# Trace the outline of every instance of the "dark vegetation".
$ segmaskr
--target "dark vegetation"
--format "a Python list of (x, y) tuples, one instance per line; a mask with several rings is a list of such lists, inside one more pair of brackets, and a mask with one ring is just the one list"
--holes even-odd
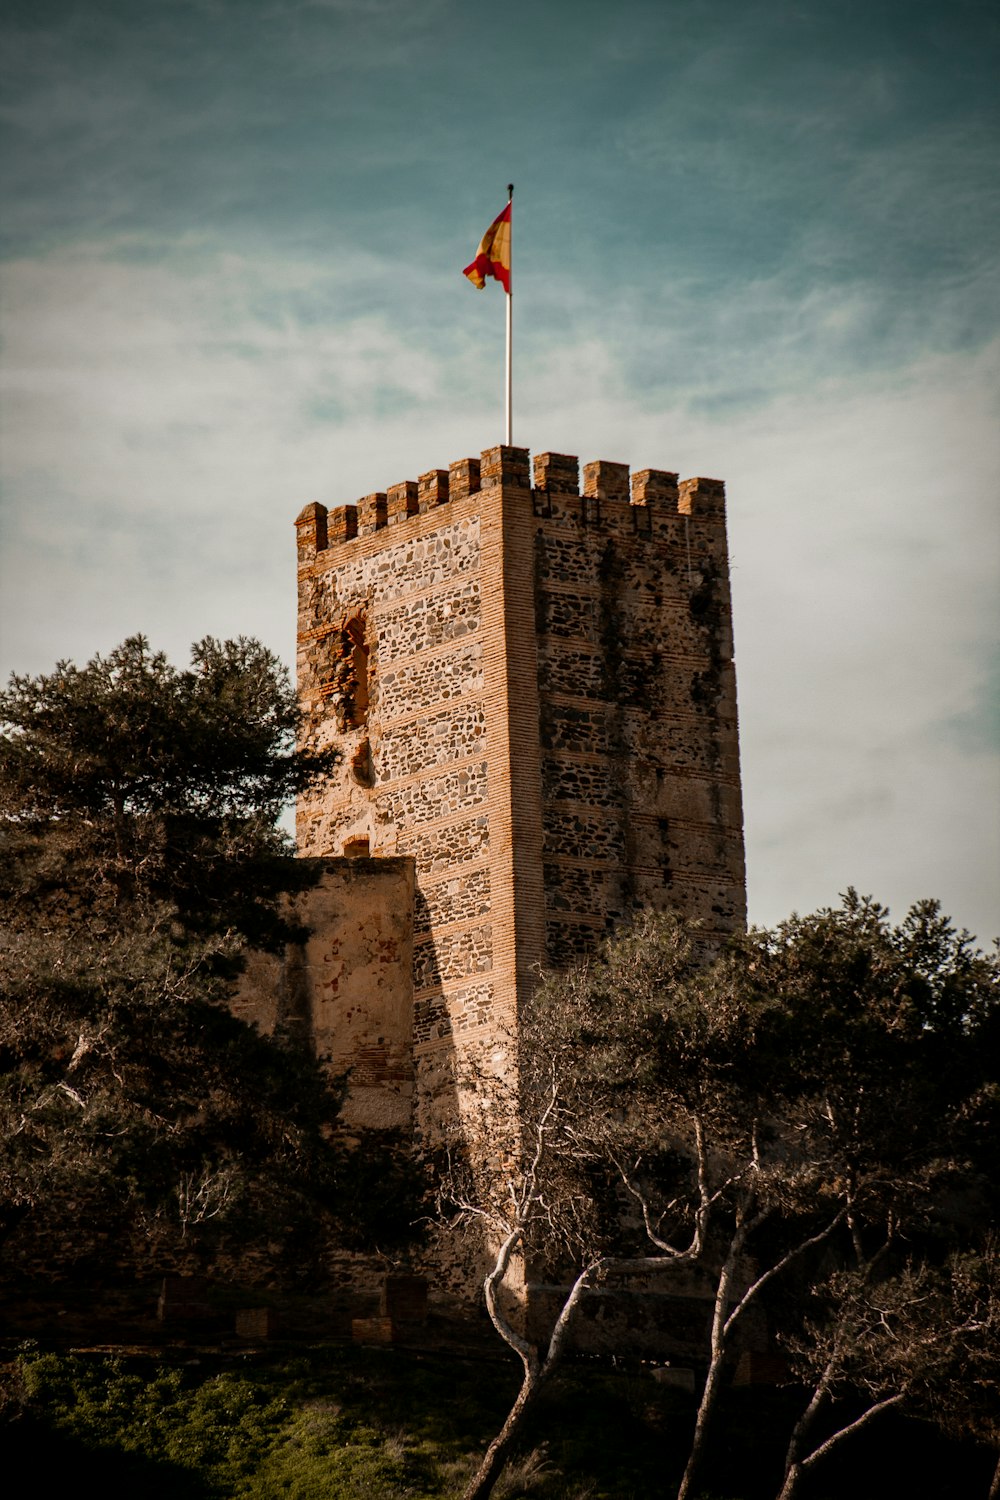
[[(482, 1435), (497, 1423), (517, 1384), (514, 1369), (498, 1362), (339, 1347), (229, 1357), (187, 1350), (171, 1359), (25, 1352), (8, 1374), (0, 1416), (0, 1449), (9, 1470), (23, 1462), (39, 1492), (88, 1488), (112, 1500), (141, 1493), (150, 1500), (295, 1497), (302, 1500), (443, 1500), (456, 1495), (476, 1463)], [(691, 1424), (691, 1399), (655, 1383), (646, 1371), (568, 1366), (544, 1394), (526, 1426), (523, 1444), (495, 1493), (549, 1500), (659, 1500), (676, 1492)], [(985, 1494), (990, 1479), (989, 1455), (950, 1441), (925, 1424), (889, 1415), (882, 1430), (858, 1435), (848, 1462), (832, 1460), (812, 1500), (878, 1500), (888, 1492), (910, 1496)], [(722, 1432), (705, 1465), (705, 1500), (771, 1500), (780, 1481), (784, 1438), (800, 1403), (792, 1390), (756, 1389), (728, 1393), (722, 1411)], [(892, 1463), (892, 1489), (887, 1492), (884, 1465)]]
[[(0, 1442), (53, 1484), (89, 1477), (102, 1494), (331, 1497), (511, 1495), (831, 1500), (894, 1493), (1000, 1495), (1000, 1287), (996, 1158), (1000, 1102), (998, 966), (926, 902), (895, 926), (877, 904), (849, 892), (841, 907), (736, 938), (721, 955), (674, 920), (645, 916), (583, 970), (545, 981), (517, 1039), (522, 1071), (515, 1091), (485, 1058), (466, 1063), (482, 1105), (478, 1132), (465, 1120), (436, 1183), (443, 1232), (485, 1234), (498, 1255), (484, 1286), (486, 1358), (303, 1344), (262, 1355), (174, 1339), (153, 1356), (74, 1353), (69, 1336), (8, 1354)], [(248, 945), (276, 948), (294, 933), (284, 898), (310, 877), (275, 826), (283, 803), (330, 762), (295, 750), (298, 711), (284, 671), (256, 642), (201, 642), (180, 672), (136, 636), (105, 659), (12, 683), (0, 697), (0, 1247), (8, 1306), (20, 1286), (96, 1294), (174, 1270), (254, 1283), (275, 1296), (328, 1291), (332, 1249), (406, 1244), (420, 1213), (417, 1170), (393, 1143), (353, 1142), (339, 1128), (340, 1087), (293, 1034), (262, 1037), (227, 1005)], [(595, 1296), (670, 1290), (694, 1275), (702, 1289), (683, 1362), (696, 1373), (695, 1396), (656, 1381), (608, 1334), (602, 1361), (579, 1358), (577, 1333)], [(506, 1285), (522, 1260), (556, 1300), (547, 1326), (520, 1317)], [(763, 1339), (775, 1384), (741, 1389), (732, 1379), (742, 1351)]]
[[(1000, 1449), (1000, 1277), (997, 1254), (998, 966), (926, 902), (894, 926), (883, 908), (850, 892), (841, 907), (737, 938), (710, 963), (695, 932), (670, 919), (648, 915), (586, 968), (547, 981), (521, 1025), (521, 1077), (516, 1088), (475, 1060), (466, 1079), (485, 1100), (478, 1133), (465, 1125), (440, 1193), (456, 1224), (485, 1224), (499, 1252), (484, 1285), (485, 1302), (498, 1333), (523, 1362), (522, 1388), (464, 1498), (488, 1496), (533, 1407), (563, 1362), (590, 1295), (647, 1280), (668, 1293), (677, 1274), (701, 1278), (708, 1332), (689, 1356), (704, 1376), (677, 1500), (692, 1500), (703, 1485), (712, 1444), (719, 1441), (722, 1399), (752, 1319), (763, 1320), (788, 1382), (800, 1386), (800, 1408), (786, 1432), (781, 1500), (805, 1493), (834, 1455), (892, 1410), (924, 1416)], [(535, 1278), (566, 1289), (554, 1328), (524, 1328), (504, 1291), (521, 1256)]]
[[(354, 1151), (337, 1130), (341, 1088), (294, 1034), (262, 1037), (227, 1005), (248, 944), (275, 949), (293, 933), (281, 900), (311, 877), (276, 826), (280, 812), (295, 791), (323, 772), (330, 758), (295, 751), (298, 710), (285, 669), (257, 642), (205, 640), (193, 648), (191, 668), (179, 672), (137, 636), (80, 669), (64, 662), (47, 678), (14, 678), (0, 698), (0, 923), (4, 960), (0, 984), (0, 1233), (7, 1276), (116, 1278), (156, 1265), (162, 1271), (207, 1270), (234, 1256), (279, 1280), (315, 1275), (330, 1242), (362, 1243), (376, 1231), (384, 1244), (409, 1230), (412, 1210), (392, 1222), (400, 1177), (390, 1151)], [(389, 1192), (377, 1205), (368, 1191), (371, 1170), (380, 1170)]]

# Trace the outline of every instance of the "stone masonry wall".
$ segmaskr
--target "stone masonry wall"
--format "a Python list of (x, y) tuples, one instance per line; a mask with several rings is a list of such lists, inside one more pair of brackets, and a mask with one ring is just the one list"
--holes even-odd
[(345, 507), (307, 506), (299, 518), (299, 687), (311, 741), (340, 744), (344, 759), (327, 787), (299, 804), (297, 828), (301, 854), (411, 855), (416, 869), (413, 940), (414, 1055), (420, 1116), (439, 1087), (440, 1065), (467, 1042), (495, 1038), (542, 964), (562, 965), (587, 952), (637, 906), (671, 907), (721, 934), (743, 923), (745, 908), (739, 762), (723, 485), (604, 461), (579, 467), (575, 456), (539, 454), (531, 477), (526, 449), (496, 448)]
[(630, 476), (626, 465), (601, 462), (585, 465), (581, 487), (575, 456), (544, 454), (534, 460), (535, 592), (542, 757), (547, 962), (560, 967), (592, 951), (596, 942), (638, 906), (670, 908), (701, 921), (710, 933), (728, 933), (745, 921), (745, 892), (735, 684), (723, 484), (698, 478), (679, 485), (676, 473), (645, 470)]
[(317, 884), (292, 899), (293, 916), (311, 933), (303, 943), (290, 946), (282, 957), (259, 951), (252, 953), (232, 1004), (235, 1012), (268, 1034), (279, 1027), (295, 1029), (308, 1037), (318, 1056), (328, 1060), (333, 1072), (347, 1075), (348, 1089), (342, 1113), (344, 1124), (359, 1129), (412, 1129), (414, 1084), (412, 995), (414, 876), (413, 861), (402, 858), (372, 860), (339, 858), (317, 861)]
[[(481, 1024), (493, 1007), (490, 854), (482, 618), (480, 496), (456, 482), (454, 499), (444, 507), (427, 487), (422, 509), (404, 485), (389, 493), (396, 506), (362, 502), (347, 527), (334, 511), (341, 541), (333, 539), (329, 514), (310, 506), (300, 519), (299, 693), (316, 743), (338, 742), (344, 759), (324, 793), (300, 802), (296, 829), (301, 854), (323, 854), (366, 849), (371, 856), (408, 855), (416, 862), (418, 889), (413, 918), (413, 995), (414, 1045), (425, 1112), (453, 1049), (453, 1033)], [(344, 627), (352, 620), (363, 621), (367, 708), (345, 723), (337, 701), (343, 694)], [(314, 546), (316, 520), (329, 541), (326, 548)]]

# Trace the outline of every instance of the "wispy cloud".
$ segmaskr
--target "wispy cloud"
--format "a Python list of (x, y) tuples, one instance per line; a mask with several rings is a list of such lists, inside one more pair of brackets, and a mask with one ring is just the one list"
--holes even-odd
[[(622, 345), (592, 332), (535, 350), (520, 372), (518, 441), (534, 446), (728, 477), (754, 910), (762, 919), (837, 896), (838, 883), (866, 884), (896, 903), (936, 892), (971, 922), (982, 922), (995, 850), (965, 808), (969, 797), (987, 797), (996, 766), (974, 735), (955, 732), (978, 714), (996, 616), (997, 447), (984, 444), (1000, 374), (1000, 342), (979, 353), (930, 356), (884, 377), (808, 379), (798, 391), (786, 373), (804, 375), (806, 354), (785, 355), (786, 378), (772, 378), (751, 406), (706, 399), (727, 382), (724, 361), (639, 401)], [(416, 346), (384, 316), (344, 317), (339, 293), (385, 270), (367, 256), (339, 269), (339, 292), (325, 267), (199, 254), (196, 274), (188, 259), (114, 258), (93, 245), (11, 268), (5, 371), (5, 655), (12, 666), (40, 671), (59, 655), (85, 655), (143, 627), (178, 655), (201, 633), (258, 632), (291, 654), (291, 519), (306, 499), (340, 502), (486, 446), (496, 438), (500, 367), (474, 339)], [(965, 857), (947, 854), (949, 829), (970, 827)]]
[(763, 921), (831, 899), (850, 881), (897, 905), (929, 893), (987, 935), (1000, 897), (994, 831), (984, 811), (997, 791), (986, 701), (997, 621), (998, 350), (995, 40), (980, 5), (912, 0), (904, 32), (886, 0), (829, 7), (691, 0), (592, 0), (474, 12), (455, 0), (227, 0), (139, 9), (104, 1), (52, 4), (6, 17), (3, 409), (2, 667), (44, 671), (57, 656), (85, 657), (142, 628), (180, 659), (195, 636), (255, 631), (290, 658), (293, 628), (292, 517), (307, 499), (338, 503), (485, 447), (499, 437), (503, 300), (472, 291), (459, 275), (510, 177), (516, 181), (516, 441), (529, 445), (728, 479), (753, 913)]

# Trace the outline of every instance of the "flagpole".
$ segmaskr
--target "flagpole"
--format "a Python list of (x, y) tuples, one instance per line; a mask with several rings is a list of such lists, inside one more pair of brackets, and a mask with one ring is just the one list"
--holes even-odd
[[(509, 289), (506, 296), (506, 369), (505, 392), (505, 442), (508, 447), (512, 445), (512, 211), (508, 231), (509, 229), (511, 250), (510, 257), (511, 263), (508, 275), (509, 281)], [(508, 203), (512, 206), (513, 184), (508, 184)]]

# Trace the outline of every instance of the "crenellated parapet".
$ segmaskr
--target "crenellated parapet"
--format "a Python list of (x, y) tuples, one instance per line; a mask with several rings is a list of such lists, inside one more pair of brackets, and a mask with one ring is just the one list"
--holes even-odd
[(563, 521), (620, 534), (650, 537), (669, 533), (679, 517), (700, 523), (725, 523), (725, 486), (721, 480), (697, 477), (680, 481), (676, 472), (648, 468), (631, 471), (628, 464), (603, 460), (590, 461), (581, 467), (577, 456), (544, 451), (531, 460), (528, 449), (500, 445), (483, 451), (478, 459), (470, 457), (453, 461), (447, 469), (435, 469), (367, 495), (352, 503), (330, 507), (314, 502), (306, 506), (297, 519), (300, 564), (312, 562), (320, 552), (402, 526), (431, 513), (442, 515), (442, 508), (481, 494), (484, 500), (495, 486), (531, 491), (533, 513), (541, 519)]

